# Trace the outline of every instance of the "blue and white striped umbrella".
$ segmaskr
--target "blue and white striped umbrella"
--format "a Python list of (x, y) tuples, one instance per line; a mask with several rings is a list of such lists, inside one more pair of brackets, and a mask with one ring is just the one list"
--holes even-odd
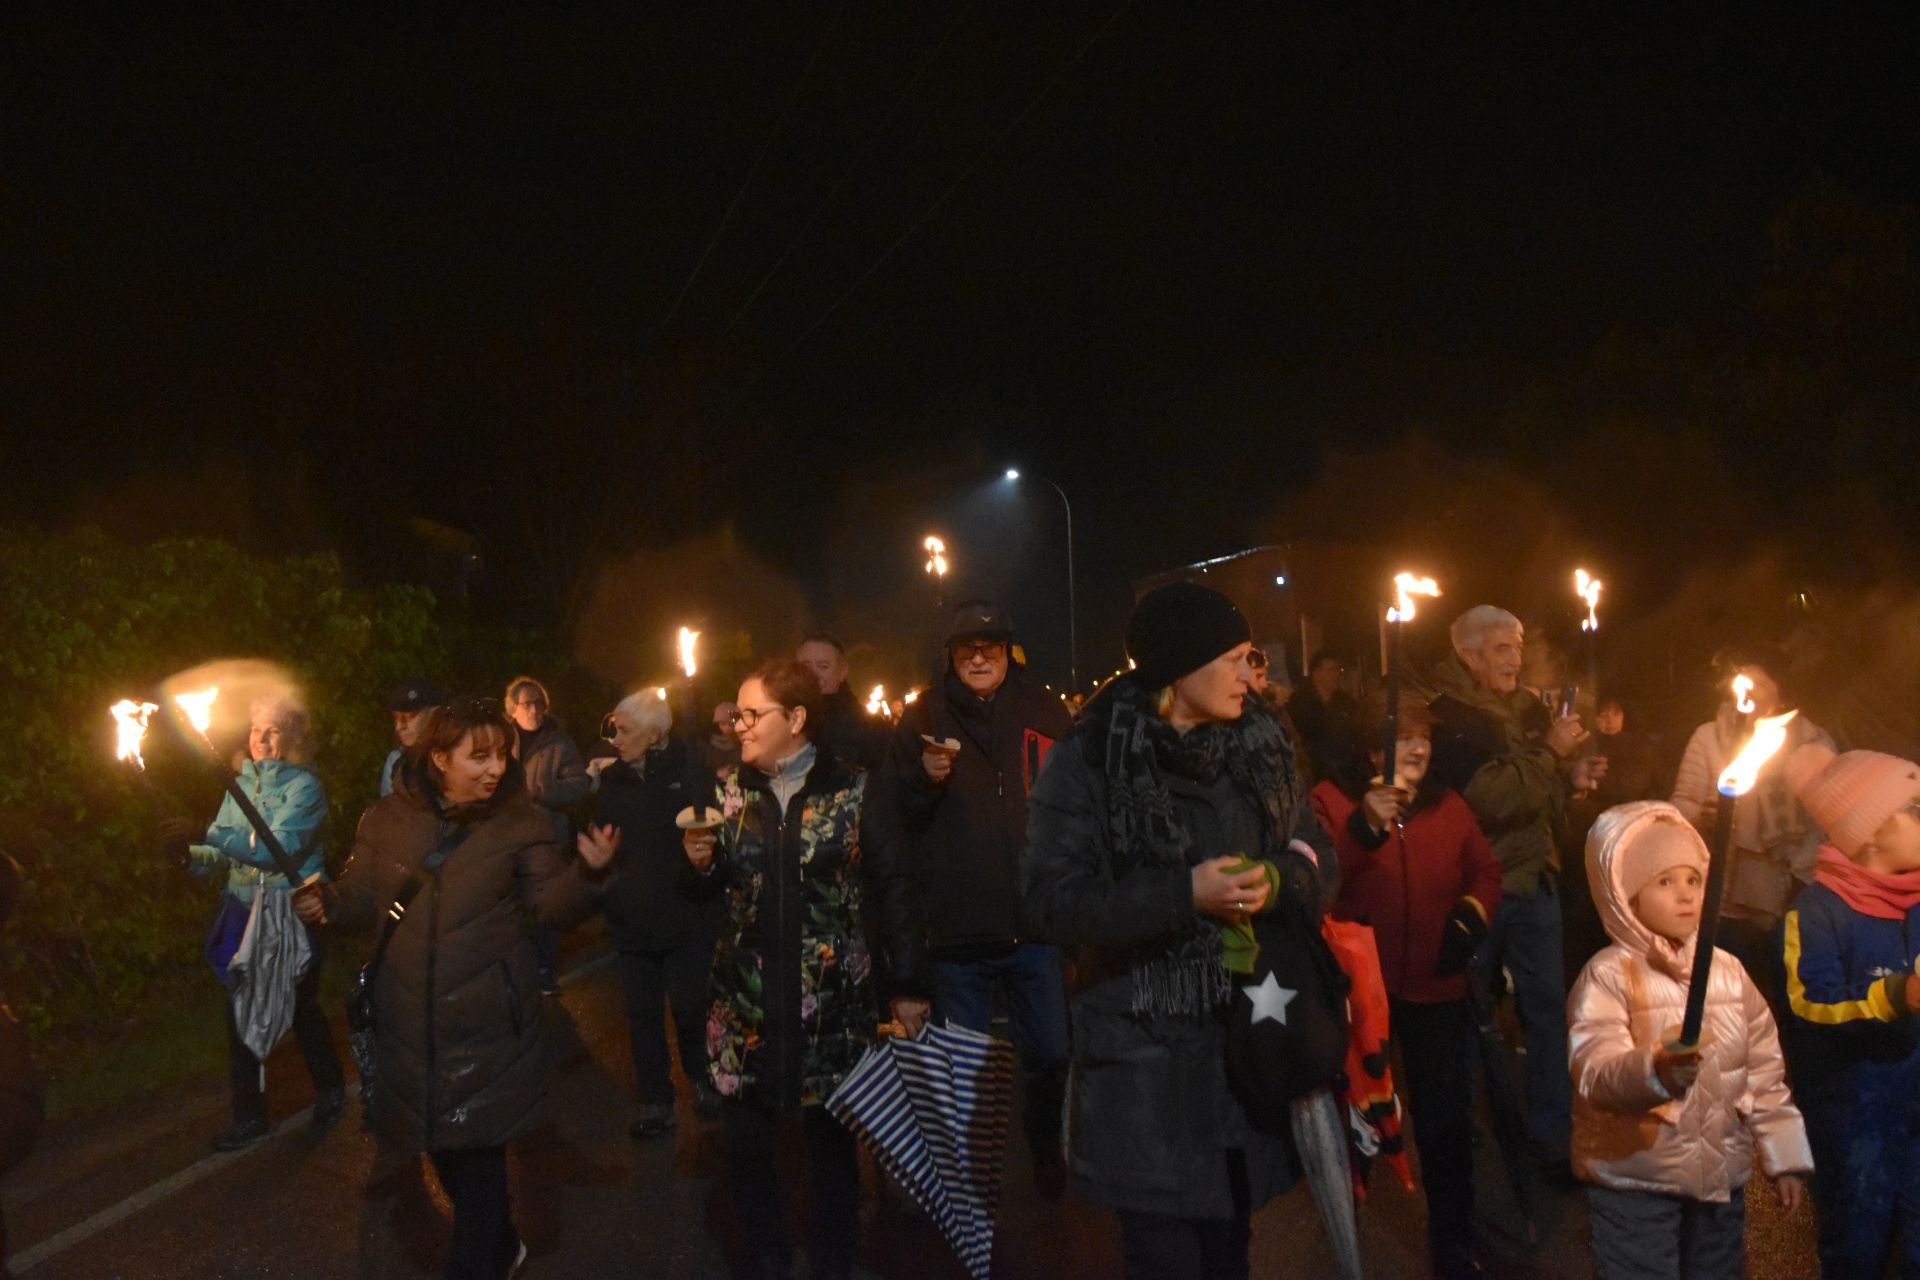
[(1014, 1073), (1014, 1055), (1009, 1043), (961, 1027), (926, 1024), (917, 1037), (894, 1037), (865, 1053), (827, 1103), (828, 1110), (865, 1141), (897, 1182), (926, 1210), (976, 1280), (990, 1277), (993, 1232), (1010, 1119)]

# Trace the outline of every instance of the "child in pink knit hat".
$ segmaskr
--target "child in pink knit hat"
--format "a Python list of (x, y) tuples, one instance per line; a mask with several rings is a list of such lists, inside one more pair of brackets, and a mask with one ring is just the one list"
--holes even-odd
[(1902, 1274), (1920, 1274), (1920, 1097), (1920, 981), (1915, 972), (1920, 953), (1920, 764), (1884, 754), (1807, 745), (1795, 750), (1785, 763), (1789, 781), (1809, 814), (1830, 837), (1819, 853), (1814, 883), (1797, 898), (1783, 920), (1779, 946), (1788, 1009), (1782, 1023), (1790, 1069), (1814, 1150), (1820, 1254), (1824, 1276), (1881, 1275), (1898, 1213), (1905, 1254)]

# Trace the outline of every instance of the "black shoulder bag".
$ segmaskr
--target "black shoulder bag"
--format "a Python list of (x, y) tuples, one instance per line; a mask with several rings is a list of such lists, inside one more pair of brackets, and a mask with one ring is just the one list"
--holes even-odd
[(372, 955), (359, 970), (346, 1000), (349, 1048), (359, 1074), (363, 1123), (370, 1123), (371, 1106), (377, 1087), (375, 1048), (376, 1032), (372, 994), (387, 948), (412, 901), (425, 883), (421, 869), (433, 875), (472, 829), (469, 824), (451, 828), (418, 869), (409, 870), (406, 879), (389, 908), (388, 917)]

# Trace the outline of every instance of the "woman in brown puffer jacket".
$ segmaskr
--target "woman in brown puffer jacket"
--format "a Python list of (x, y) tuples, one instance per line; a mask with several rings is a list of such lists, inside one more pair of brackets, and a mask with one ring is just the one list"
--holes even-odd
[(390, 795), (363, 814), (349, 866), (338, 882), (295, 899), (302, 916), (345, 932), (363, 932), (382, 922), (413, 876), (421, 883), (390, 939), (373, 991), (378, 1086), (373, 1117), (383, 1132), (428, 1153), (455, 1207), (448, 1277), (509, 1276), (526, 1254), (511, 1221), (504, 1145), (531, 1130), (550, 1075), (534, 945), (520, 905), (523, 885), (537, 923), (566, 928), (596, 909), (600, 878), (615, 852), (618, 836), (601, 828), (579, 837), (580, 862), (565, 861), (548, 816), (528, 801), (518, 763), (511, 758), (512, 727), (495, 701), (465, 700), (433, 711)]

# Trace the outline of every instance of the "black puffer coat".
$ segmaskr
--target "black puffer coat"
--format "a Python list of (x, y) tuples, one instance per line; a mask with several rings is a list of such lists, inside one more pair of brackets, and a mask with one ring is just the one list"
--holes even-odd
[(686, 862), (682, 834), (674, 819), (682, 810), (697, 802), (709, 802), (713, 785), (702, 767), (688, 767), (692, 751), (685, 742), (670, 740), (644, 757), (639, 767), (617, 760), (603, 771), (593, 823), (618, 828), (621, 842), (614, 865), (617, 877), (609, 886), (603, 902), (616, 946), (626, 952), (662, 951), (689, 944), (712, 946), (718, 932), (723, 905), (717, 897), (687, 894), (679, 879)]
[[(1072, 1001), (1075, 1071), (1070, 1163), (1078, 1192), (1112, 1208), (1198, 1219), (1226, 1219), (1234, 1214), (1225, 1153), (1244, 1150), (1254, 1209), (1298, 1180), (1298, 1162), (1289, 1137), (1256, 1131), (1228, 1088), (1225, 1064), (1225, 1005), (1201, 1015), (1138, 1011), (1134, 968), (1190, 932), (1196, 919), (1189, 868), (1214, 857), (1237, 853), (1275, 862), (1285, 884), (1314, 907), (1331, 899), (1338, 871), (1331, 843), (1292, 781), (1280, 796), (1252, 797), (1225, 773), (1208, 785), (1167, 774), (1154, 765), (1178, 831), (1186, 833), (1184, 865), (1163, 865), (1140, 851), (1114, 848), (1109, 806), (1114, 789), (1108, 765), (1125, 769), (1134, 756), (1111, 729), (1117, 701), (1141, 708), (1151, 696), (1122, 676), (1090, 704), (1074, 734), (1050, 755), (1032, 795), (1024, 876), (1028, 917), (1043, 934), (1076, 954), (1080, 987)], [(1292, 747), (1275, 713), (1251, 697), (1241, 718), (1227, 727), (1235, 737), (1269, 744), (1278, 777), (1293, 778)], [(1288, 845), (1296, 839), (1314, 850), (1324, 874)]]
[[(979, 699), (950, 673), (907, 711), (893, 741), (887, 768), (895, 775), (910, 849), (910, 865), (925, 908), (933, 958), (960, 960), (1013, 945), (1028, 933), (1020, 917), (1020, 865), (1027, 843), (1027, 799), (1046, 756), (1072, 730), (1072, 721), (1057, 696), (1025, 678), (1022, 666), (1012, 663), (1005, 681), (990, 700)], [(962, 744), (945, 783), (932, 783), (922, 766), (923, 735), (956, 740)]]
[(361, 932), (383, 923), (410, 870), (417, 870), (443, 841), (465, 833), (437, 871), (428, 873), (393, 937), (374, 991), (379, 1088), (375, 1096), (375, 1121), (390, 1135), (423, 1150), (473, 1149), (501, 1144), (530, 1131), (551, 1076), (544, 1005), (537, 982), (537, 957), (521, 906), (523, 893), (538, 923), (563, 928), (577, 923), (598, 906), (598, 888), (582, 864), (563, 859), (549, 816), (527, 800), (520, 768), (514, 763), (490, 802), (446, 813), (419, 768), (410, 764), (396, 780), (396, 790), (363, 814), (350, 861), (336, 886), (328, 923), (339, 932)]

